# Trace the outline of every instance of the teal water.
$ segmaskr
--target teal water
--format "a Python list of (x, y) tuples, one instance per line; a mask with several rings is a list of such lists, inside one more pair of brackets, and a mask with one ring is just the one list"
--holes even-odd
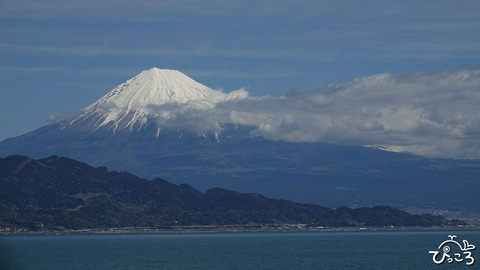
[[(396, 231), (394, 232), (304, 232), (235, 233), (152, 234), (138, 234), (60, 235), (40, 235), (0, 236), (0, 257), (1, 269), (46, 269), (50, 270), (87, 269), (119, 270), (124, 269), (232, 269), (301, 269), (480, 269), (480, 231)], [(447, 239), (449, 234), (456, 234), (460, 243), (464, 239), (479, 247), (472, 252), (474, 258), (478, 260), (474, 265), (468, 266), (464, 263), (444, 263), (440, 265), (434, 264), (428, 251), (437, 249), (438, 245)]]

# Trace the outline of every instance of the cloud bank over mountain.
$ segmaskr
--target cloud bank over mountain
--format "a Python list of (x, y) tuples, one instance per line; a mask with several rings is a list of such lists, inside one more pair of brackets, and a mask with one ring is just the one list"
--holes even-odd
[(288, 93), (279, 97), (251, 97), (244, 94), (240, 98), (203, 104), (207, 101), (198, 100), (185, 103), (172, 103), (148, 107), (149, 113), (156, 115), (155, 120), (160, 127), (189, 127), (201, 134), (221, 127), (220, 123), (230, 123), (254, 127), (251, 135), (262, 136), (269, 139), (297, 142), (326, 142), (331, 143), (381, 146), (394, 151), (406, 151), (421, 155), (433, 157), (480, 158), (480, 70), (470, 69), (462, 69), (398, 75), (382, 74), (367, 77), (357, 78), (347, 84), (331, 85), (312, 91)]

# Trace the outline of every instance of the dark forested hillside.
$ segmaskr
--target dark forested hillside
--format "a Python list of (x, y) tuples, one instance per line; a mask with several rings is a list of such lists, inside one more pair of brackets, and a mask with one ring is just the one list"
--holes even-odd
[(160, 228), (168, 228), (175, 225), (218, 225), (241, 224), (274, 224), (301, 223), (314, 226), (428, 226), (460, 223), (429, 215), (412, 215), (395, 208), (383, 206), (353, 209), (344, 207), (335, 210), (311, 204), (296, 203), (286, 200), (270, 199), (257, 194), (243, 194), (219, 188), (215, 188), (202, 193), (185, 184), (176, 185), (159, 178), (149, 181), (125, 172), (111, 171), (104, 167), (95, 168), (69, 158), (54, 156), (42, 159), (33, 159), (23, 156), (11, 156), (0, 160), (0, 227), (28, 228), (34, 230), (63, 227), (71, 229), (141, 226)]

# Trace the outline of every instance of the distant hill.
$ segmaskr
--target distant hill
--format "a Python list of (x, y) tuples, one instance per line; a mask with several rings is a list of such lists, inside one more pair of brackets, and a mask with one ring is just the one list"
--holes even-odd
[(449, 221), (441, 217), (429, 215), (412, 215), (395, 208), (383, 206), (353, 209), (343, 207), (335, 210), (311, 204), (296, 203), (286, 200), (270, 199), (257, 194), (243, 194), (219, 188), (214, 188), (202, 193), (185, 184), (176, 185), (159, 178), (149, 181), (125, 172), (111, 171), (104, 167), (94, 168), (84, 163), (69, 158), (54, 156), (48, 158), (36, 159), (18, 155), (0, 159), (0, 227), (26, 228), (34, 230), (63, 227), (70, 229), (142, 226), (161, 228), (168, 228), (175, 225), (217, 225), (240, 224), (293, 224), (300, 223), (315, 226), (428, 226), (450, 224), (464, 224), (459, 221)]

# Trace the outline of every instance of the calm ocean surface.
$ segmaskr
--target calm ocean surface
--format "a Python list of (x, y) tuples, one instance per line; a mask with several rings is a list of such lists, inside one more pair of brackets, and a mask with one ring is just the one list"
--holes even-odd
[[(480, 269), (480, 231), (415, 231), (371, 232), (298, 232), (240, 233), (142, 234), (58, 235), (40, 235), (0, 236), (0, 269), (46, 269), (50, 270), (81, 269), (116, 269), (215, 269), (352, 269)], [(456, 234), (461, 244), (464, 239), (479, 247), (471, 252), (477, 261), (473, 266), (455, 262), (436, 265), (428, 251), (437, 249), (442, 242), (448, 239), (449, 234)]]

